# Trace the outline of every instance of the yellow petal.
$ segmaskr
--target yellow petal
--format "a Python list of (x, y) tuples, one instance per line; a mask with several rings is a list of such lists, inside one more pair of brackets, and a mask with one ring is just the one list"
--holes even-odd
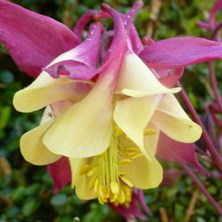
[(69, 158), (71, 168), (72, 176), (72, 186), (75, 187), (76, 193), (79, 198), (85, 200), (93, 199), (96, 198), (96, 194), (95, 194), (94, 190), (89, 188), (89, 182), (91, 178), (92, 177), (88, 177), (86, 174), (82, 175), (79, 174), (81, 167), (85, 165), (86, 163), (86, 159), (83, 159)]
[(146, 128), (151, 129), (153, 129), (157, 132), (154, 134), (145, 136), (144, 140), (146, 151), (147, 149), (147, 152), (153, 156), (155, 156), (155, 155), (157, 151), (157, 147), (159, 136), (159, 130), (156, 126), (151, 123), (150, 122)]
[(49, 74), (43, 71), (35, 81), (30, 85), (26, 88), (17, 92), (14, 97), (13, 102), (14, 106), (18, 111), (23, 112), (30, 112), (41, 109), (46, 106), (55, 102), (63, 100), (78, 101), (84, 97), (89, 90), (89, 84), (83, 83), (78, 83), (73, 81), (75, 80), (71, 80), (66, 76), (62, 76), (56, 79), (51, 77)]
[(112, 132), (112, 115), (113, 111), (112, 104), (112, 95), (109, 89), (109, 82), (97, 82), (97, 83), (89, 94), (81, 101), (73, 105), (63, 116), (59, 117), (55, 124), (47, 131), (44, 137), (44, 143), (52, 152), (63, 155), (69, 157), (73, 157), (77, 158), (88, 157), (103, 153), (107, 149), (109, 145)]
[(121, 68), (119, 82), (117, 88), (117, 92), (120, 91), (124, 94), (129, 96), (136, 97), (141, 97), (160, 94), (165, 93), (175, 93), (181, 90), (179, 89), (181, 88), (175, 88), (169, 89), (162, 85), (151, 71), (142, 61), (136, 54), (132, 53), (127, 53), (129, 54), (125, 54)]
[(161, 102), (152, 118), (152, 123), (154, 124), (162, 131), (171, 138), (177, 141), (183, 142), (186, 143), (192, 143), (196, 141), (200, 138), (202, 131), (201, 127), (197, 124), (192, 121), (182, 108), (176, 99), (173, 95), (165, 95), (164, 99)]
[(123, 100), (117, 101), (114, 112), (114, 119), (117, 124), (128, 137), (140, 148), (144, 155), (147, 155), (144, 145), (144, 132), (145, 128), (150, 120), (158, 104), (161, 100), (162, 96), (149, 96), (151, 97), (135, 98), (128, 98)]
[(125, 177), (131, 181), (134, 187), (141, 189), (155, 188), (156, 187), (161, 183), (163, 175), (162, 168), (158, 161), (153, 157), (149, 160), (143, 156), (136, 158), (133, 162), (126, 165), (122, 165), (119, 170), (125, 173)]
[(53, 117), (50, 113), (49, 107), (48, 107), (45, 112), (43, 116), (42, 123), (41, 125), (29, 131), (22, 136), (20, 142), (21, 152), (24, 158), (29, 162), (36, 165), (46, 165), (54, 162), (60, 158), (61, 156), (53, 153), (48, 150), (44, 145), (42, 141), (43, 136), (47, 129), (52, 125), (54, 121)]

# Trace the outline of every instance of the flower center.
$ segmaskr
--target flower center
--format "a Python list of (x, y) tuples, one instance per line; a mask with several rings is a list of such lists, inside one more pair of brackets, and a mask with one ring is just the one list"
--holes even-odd
[(97, 196), (100, 203), (102, 204), (110, 202), (117, 206), (120, 204), (129, 205), (131, 198), (133, 183), (125, 176), (124, 172), (121, 172), (121, 166), (124, 164), (128, 164), (132, 163), (134, 159), (138, 158), (142, 155), (138, 147), (134, 146), (128, 146), (129, 138), (128, 140), (127, 136), (115, 125), (109, 148), (105, 152), (100, 155), (93, 158), (86, 164), (81, 168), (79, 174), (89, 177), (89, 189), (93, 189)]

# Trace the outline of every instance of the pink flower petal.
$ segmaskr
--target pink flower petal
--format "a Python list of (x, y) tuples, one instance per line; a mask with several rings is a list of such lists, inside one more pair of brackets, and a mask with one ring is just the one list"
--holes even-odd
[(137, 31), (134, 25), (131, 24), (129, 30), (129, 35), (132, 46), (133, 51), (137, 54), (139, 54), (144, 48), (140, 39)]
[(179, 162), (187, 163), (191, 164), (196, 167), (197, 170), (203, 174), (206, 174), (206, 170), (201, 166), (197, 160), (196, 161), (195, 154), (194, 145), (191, 143), (184, 143), (173, 140), (161, 132), (160, 135), (158, 145), (157, 155), (161, 158), (165, 160)]
[(41, 68), (48, 64), (56, 57), (60, 54), (76, 46), (79, 42), (77, 38), (74, 33), (62, 24), (50, 18), (33, 12), (23, 8), (15, 4), (6, 1), (0, 0), (0, 40), (5, 46), (9, 52), (12, 57), (20, 68), (29, 75), (35, 77), (41, 72)]
[(170, 71), (172, 70), (160, 70), (158, 73), (158, 74), (160, 77), (159, 79), (161, 83), (165, 86), (170, 88), (174, 86), (177, 82), (182, 77), (184, 69), (183, 68), (179, 68), (178, 70), (177, 68), (173, 74)]
[(62, 157), (62, 158), (55, 162), (47, 166), (48, 170), (49, 173), (54, 183), (54, 192), (58, 192), (66, 185), (71, 182), (71, 171), (69, 162), (68, 158), (64, 157)]
[(92, 78), (97, 72), (96, 68), (90, 67), (83, 63), (77, 61), (71, 60), (67, 60), (65, 61), (59, 62), (53, 65), (48, 68), (45, 68), (44, 71), (45, 71), (51, 75), (53, 77), (57, 77), (60, 75), (68, 75), (71, 79), (80, 80), (87, 80)]
[(91, 10), (88, 10), (87, 12), (80, 17), (73, 31), (80, 40), (81, 38), (81, 36), (82, 32), (89, 21), (92, 19), (98, 18), (98, 20), (102, 19), (103, 18), (108, 18), (111, 16), (107, 13), (102, 11)]
[(166, 68), (164, 69), (171, 68), (169, 69), (178, 68), (194, 64), (222, 58), (222, 43), (208, 40), (202, 38), (190, 37), (177, 37), (179, 38), (174, 38), (163, 40), (147, 46), (145, 48), (140, 54), (140, 56), (145, 63), (151, 68)]
[(74, 51), (72, 53), (67, 60), (63, 60), (52, 65), (44, 69), (47, 72), (53, 77), (57, 77), (60, 75), (68, 75), (72, 79), (81, 79), (83, 80), (90, 79), (95, 75), (97, 74), (96, 66), (99, 58), (100, 46), (100, 40), (102, 28), (103, 28), (100, 23), (93, 23), (90, 27), (88, 33), (88, 35), (84, 42), (83, 42), (73, 49), (70, 51)]

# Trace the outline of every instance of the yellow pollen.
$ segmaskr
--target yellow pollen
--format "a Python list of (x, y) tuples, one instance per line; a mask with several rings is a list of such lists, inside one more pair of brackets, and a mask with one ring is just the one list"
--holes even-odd
[(88, 171), (87, 176), (91, 176), (97, 171), (98, 167), (97, 165), (96, 167), (94, 167)]
[(89, 164), (84, 165), (81, 169), (80, 168), (79, 175), (82, 175), (88, 172), (90, 169), (91, 168)]
[(119, 161), (118, 164), (127, 164), (132, 162), (132, 160), (130, 159), (123, 159)]
[(140, 150), (136, 147), (132, 147), (134, 146), (130, 147), (125, 147), (124, 150), (128, 151), (137, 152)]
[(118, 194), (119, 192), (119, 186), (117, 182), (111, 182), (110, 186), (112, 194), (113, 193), (114, 194)]
[(144, 134), (144, 136), (153, 135), (157, 133), (158, 132), (154, 129), (145, 129)]
[(89, 188), (92, 189), (95, 185), (95, 183), (98, 178), (95, 176), (91, 178), (89, 182)]
[(124, 176), (122, 176), (121, 179), (125, 184), (132, 188), (133, 186), (132, 182)]
[(132, 161), (133, 160), (139, 157), (143, 156), (143, 154), (139, 153), (141, 154), (138, 154), (132, 157)]
[(126, 155), (129, 156), (134, 156), (140, 153), (136, 152), (127, 152)]
[(125, 202), (126, 198), (124, 191), (122, 190), (119, 195), (118, 200), (119, 198), (119, 203), (121, 204)]
[(95, 193), (97, 193), (99, 189), (99, 180), (98, 177), (95, 181), (94, 190)]

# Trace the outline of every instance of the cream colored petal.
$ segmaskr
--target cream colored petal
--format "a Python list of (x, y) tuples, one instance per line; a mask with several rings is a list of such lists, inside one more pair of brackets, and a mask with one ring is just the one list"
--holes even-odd
[(30, 112), (41, 109), (46, 106), (55, 102), (63, 100), (78, 101), (84, 97), (89, 90), (90, 86), (88, 83), (78, 83), (71, 80), (66, 76), (62, 76), (56, 79), (51, 77), (50, 75), (43, 71), (40, 75), (31, 85), (24, 89), (17, 92), (14, 97), (13, 102), (14, 106), (18, 111), (23, 112)]
[(84, 166), (84, 164), (86, 164), (87, 159), (83, 159), (69, 158), (71, 168), (72, 176), (72, 186), (75, 187), (76, 193), (79, 198), (83, 200), (88, 200), (96, 198), (96, 195), (93, 189), (89, 189), (89, 183), (90, 177), (84, 174), (85, 175), (80, 175), (79, 173), (82, 166)]
[(202, 131), (201, 127), (197, 124), (192, 121), (182, 108), (176, 99), (173, 95), (165, 95), (164, 99), (161, 102), (152, 118), (152, 123), (154, 124), (162, 131), (171, 138), (177, 141), (183, 142), (186, 143), (192, 143), (196, 141), (200, 138)]
[(53, 153), (48, 150), (44, 145), (42, 141), (43, 136), (46, 131), (54, 122), (54, 116), (52, 110), (50, 106), (48, 106), (45, 110), (42, 118), (40, 126), (37, 127), (29, 131), (22, 136), (20, 142), (21, 152), (24, 158), (29, 162), (36, 165), (46, 165), (54, 162), (60, 158), (61, 156)]
[(148, 153), (149, 153), (153, 156), (155, 156), (155, 155), (157, 151), (157, 147), (159, 136), (159, 130), (156, 126), (151, 123), (150, 122), (146, 128), (147, 130), (152, 129), (156, 131), (156, 133), (154, 134), (149, 135), (145, 135), (144, 141), (145, 145), (145, 147)]
[(92, 90), (83, 100), (73, 105), (63, 116), (59, 117), (55, 124), (48, 130), (44, 137), (44, 144), (53, 152), (69, 157), (73, 157), (78, 158), (94, 156), (103, 152), (107, 149), (109, 145), (112, 132), (112, 115), (113, 111), (112, 104), (112, 96), (106, 82), (99, 82)]
[(125, 177), (131, 181), (134, 187), (141, 189), (155, 188), (156, 187), (161, 183), (163, 177), (163, 173), (162, 168), (158, 161), (153, 157), (149, 160), (143, 156), (136, 158), (132, 163), (126, 164), (121, 166), (120, 170), (125, 173)]
[(167, 93), (175, 93), (181, 90), (179, 89), (181, 88), (174, 88), (170, 89), (161, 84), (155, 76), (151, 71), (142, 61), (136, 54), (132, 53), (127, 53), (129, 54), (125, 54), (121, 68), (119, 82), (116, 90), (117, 92), (121, 91), (123, 94), (134, 97), (141, 97), (160, 94)]
[(114, 119), (117, 124), (130, 139), (140, 148), (144, 155), (147, 155), (147, 152), (145, 151), (144, 142), (144, 131), (152, 116), (156, 108), (161, 100), (162, 96), (149, 96), (151, 97), (135, 98), (128, 98), (123, 100), (117, 101), (114, 112)]

